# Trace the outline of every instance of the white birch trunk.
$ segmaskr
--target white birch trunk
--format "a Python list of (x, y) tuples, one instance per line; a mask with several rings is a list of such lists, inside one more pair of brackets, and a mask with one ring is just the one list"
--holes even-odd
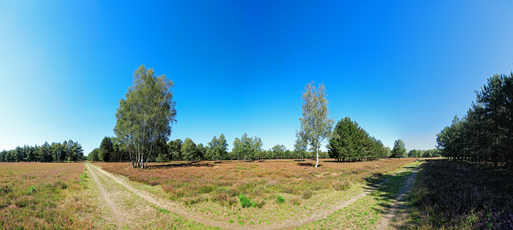
[(315, 167), (316, 169), (318, 167), (319, 159), (318, 149), (319, 147), (319, 143), (317, 143), (316, 150), (317, 161)]

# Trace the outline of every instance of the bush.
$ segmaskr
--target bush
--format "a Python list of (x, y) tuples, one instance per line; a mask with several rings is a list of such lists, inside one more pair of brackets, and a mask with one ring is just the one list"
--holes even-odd
[(265, 205), (265, 201), (261, 201), (261, 202), (254, 203), (254, 207), (255, 206), (259, 208), (261, 208)]
[(215, 186), (213, 185), (205, 185), (203, 186), (202, 186), (197, 189), (198, 193), (202, 194), (209, 193), (215, 190)]
[(187, 206), (188, 206), (199, 203), (205, 200), (203, 199), (205, 198), (200, 197), (197, 197), (193, 198), (189, 198), (185, 200), (184, 201), (184, 205)]
[(228, 205), (226, 206), (233, 206), (237, 204), (237, 199), (234, 197), (230, 198), (229, 198), (226, 204)]
[(313, 195), (313, 191), (311, 190), (307, 190), (303, 193), (302, 198), (304, 199), (308, 199), (312, 197)]
[(172, 193), (174, 190), (172, 186), (168, 185), (163, 185), (161, 186), (164, 191), (168, 193)]
[(294, 205), (300, 205), (301, 203), (301, 201), (299, 197), (295, 197), (291, 199), (291, 203)]
[(5, 194), (11, 193), (12, 191), (12, 185), (7, 185), (7, 184), (3, 186), (0, 186), (0, 195)]
[(331, 184), (333, 188), (337, 191), (343, 191), (348, 190), (352, 186), (350, 182), (346, 181), (340, 182), (342, 181), (334, 181), (336, 182), (332, 182), (332, 184)]
[(35, 192), (36, 190), (34, 186), (32, 186), (28, 189), (28, 193), (29, 195)]
[(217, 201), (222, 205), (223, 205), (228, 201), (227, 196), (225, 193), (220, 193), (216, 194), (213, 198), (215, 198), (213, 199)]
[(277, 199), (278, 203), (282, 203), (281, 204), (285, 203), (285, 199), (280, 195), (277, 195)]
[(245, 208), (253, 206), (253, 204), (249, 198), (244, 195), (240, 195), (239, 197), (239, 201), (240, 201), (242, 207)]

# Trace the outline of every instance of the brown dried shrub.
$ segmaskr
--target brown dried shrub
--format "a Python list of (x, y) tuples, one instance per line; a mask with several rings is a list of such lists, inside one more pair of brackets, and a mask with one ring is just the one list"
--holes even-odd
[(337, 191), (344, 191), (349, 189), (353, 185), (348, 181), (335, 181), (331, 183), (332, 188), (336, 190)]
[(301, 203), (301, 199), (298, 197), (294, 197), (291, 199), (290, 200), (293, 205), (300, 205)]

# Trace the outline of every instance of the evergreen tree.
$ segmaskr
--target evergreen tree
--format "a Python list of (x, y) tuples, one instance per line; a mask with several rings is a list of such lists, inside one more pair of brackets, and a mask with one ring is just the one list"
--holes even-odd
[(101, 143), (98, 157), (99, 157), (99, 161), (109, 162), (110, 159), (113, 154), (114, 151), (113, 146), (111, 139), (112, 138), (106, 137), (105, 136)]

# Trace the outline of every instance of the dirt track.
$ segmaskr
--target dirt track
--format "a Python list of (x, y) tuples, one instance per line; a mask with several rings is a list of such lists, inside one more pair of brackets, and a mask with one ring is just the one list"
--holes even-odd
[[(154, 206), (168, 210), (169, 212), (177, 214), (183, 217), (210, 227), (218, 227), (224, 229), (247, 229), (247, 227), (235, 225), (209, 219), (203, 217), (202, 213), (184, 210), (170, 200), (159, 198), (133, 187), (122, 179), (93, 165), (86, 163), (87, 167), (95, 181), (106, 204), (113, 214), (114, 222), (117, 224), (118, 228), (128, 226), (137, 228), (142, 226), (130, 224), (138, 221), (135, 217), (154, 215), (154, 213), (150, 213)], [(366, 191), (346, 201), (334, 205), (326, 209), (320, 210), (313, 215), (306, 217), (300, 217), (270, 224), (258, 224), (251, 226), (251, 229), (284, 229), (295, 228), (327, 217), (336, 211), (346, 207), (371, 193), (390, 180), (390, 178), (375, 186), (367, 189)], [(135, 211), (127, 208), (124, 204), (129, 200), (133, 200), (134, 197), (140, 201), (131, 201), (139, 203), (137, 205), (143, 211), (137, 210)], [(402, 169), (394, 174), (394, 176), (406, 169)], [(107, 190), (103, 187), (109, 187)]]
[(379, 226), (379, 229), (388, 229), (390, 228), (395, 229), (399, 227), (394, 224), (392, 220), (396, 218), (401, 220), (406, 219), (407, 210), (406, 199), (408, 193), (412, 188), (418, 171), (421, 164), (420, 163), (412, 173), (405, 184), (401, 189), (392, 205), (392, 207), (389, 211), (384, 217)]

